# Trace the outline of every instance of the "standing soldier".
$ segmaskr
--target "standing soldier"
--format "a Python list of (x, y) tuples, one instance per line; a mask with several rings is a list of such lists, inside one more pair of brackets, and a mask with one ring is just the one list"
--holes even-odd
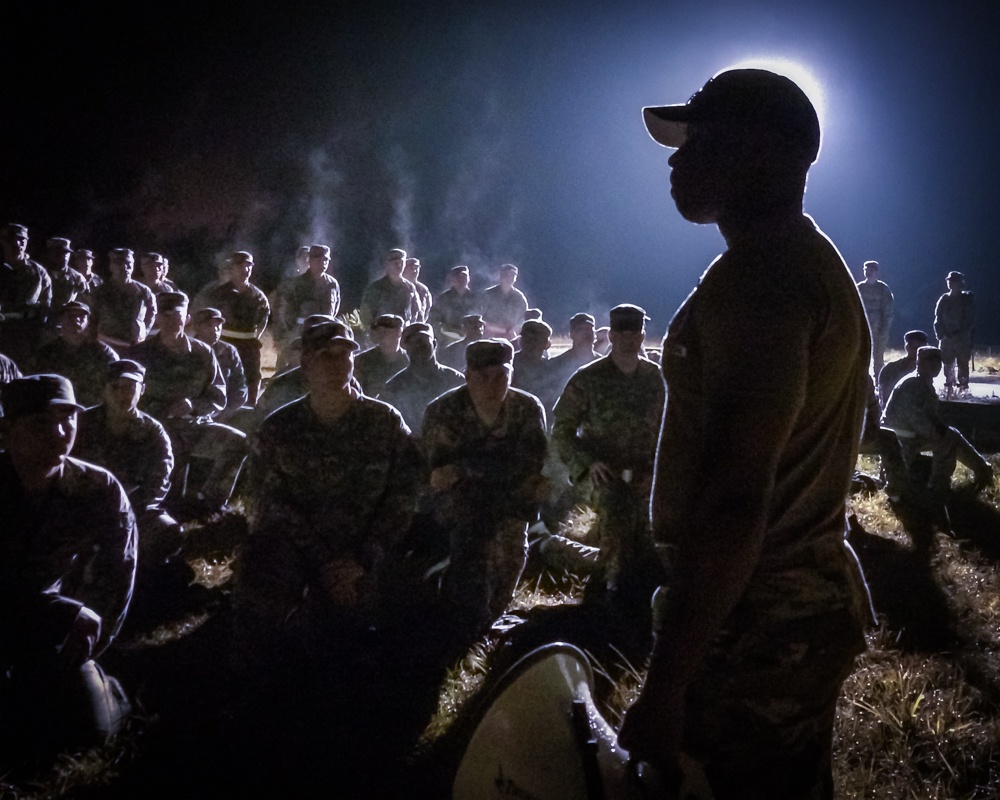
[(370, 330), (376, 320), (383, 314), (391, 314), (401, 317), (405, 324), (419, 320), (420, 312), (420, 304), (416, 288), (403, 274), (407, 253), (400, 249), (392, 249), (386, 255), (384, 266), (384, 275), (369, 284), (365, 289), (359, 310), (362, 323), (366, 329)]
[(27, 363), (31, 354), (39, 342), (52, 301), (52, 283), (48, 272), (39, 264), (27, 255), (28, 230), (24, 225), (9, 223), (0, 228), (0, 244), (4, 260), (0, 267), (0, 350), (19, 363)]
[(524, 294), (514, 286), (518, 276), (518, 269), (514, 264), (501, 265), (498, 284), (488, 288), (484, 291), (482, 299), (482, 313), (488, 337), (499, 336), (512, 341), (516, 339), (518, 330), (525, 319), (529, 305)]
[(95, 295), (97, 288), (104, 284), (104, 279), (94, 272), (94, 258), (92, 250), (81, 248), (74, 251), (71, 262), (73, 267), (84, 278), (84, 290), (78, 295), (77, 299), (85, 303), (91, 308), (95, 308)]
[(422, 445), (428, 463), (435, 516), (450, 535), (450, 564), (446, 578), (448, 595), (459, 635), (474, 638), (482, 634), (509, 604), (526, 560), (526, 527), (537, 516), (543, 485), (542, 471), (546, 453), (545, 414), (538, 399), (511, 387), (513, 348), (507, 340), (490, 339), (473, 342), (466, 351), (466, 383), (431, 402), (424, 417)]
[(873, 376), (877, 379), (884, 363), (884, 354), (888, 341), (890, 327), (893, 316), (894, 297), (887, 284), (878, 279), (879, 265), (877, 261), (865, 261), (863, 267), (865, 279), (857, 283), (858, 289), (869, 325), (872, 341)]
[(245, 376), (250, 406), (256, 405), (261, 383), (261, 337), (268, 323), (270, 312), (270, 306), (265, 294), (250, 281), (254, 266), (253, 255), (245, 251), (236, 251), (229, 259), (229, 280), (221, 285), (210, 288), (195, 299), (193, 306), (196, 311), (201, 308), (210, 307), (220, 311), (225, 324), (221, 332), (222, 341), (233, 346), (239, 354)]
[(154, 323), (157, 311), (156, 298), (148, 287), (132, 279), (134, 268), (134, 252), (126, 248), (116, 248), (109, 252), (110, 279), (98, 288), (95, 294), (95, 305), (92, 309), (96, 318), (97, 335), (100, 340), (113, 348), (121, 355), (127, 355), (131, 348), (145, 340)]
[(934, 330), (939, 342), (944, 365), (946, 385), (949, 397), (956, 389), (968, 391), (970, 360), (972, 355), (975, 318), (974, 295), (965, 289), (964, 273), (953, 271), (947, 274), (948, 292), (940, 297), (935, 307)]
[(535, 396), (540, 400), (546, 412), (546, 419), (550, 419), (561, 388), (556, 385), (555, 374), (552, 363), (546, 356), (551, 343), (552, 328), (542, 320), (528, 320), (523, 323), (520, 330), (520, 348), (514, 357), (512, 386)]
[[(278, 314), (286, 336), (285, 349), (300, 330), (304, 319), (312, 315), (324, 315), (335, 316), (340, 312), (341, 298), (339, 283), (328, 271), (331, 264), (331, 249), (324, 245), (311, 245), (308, 251), (308, 269), (298, 276), (288, 279), (280, 296)], [(285, 359), (278, 359), (283, 363)]]
[(452, 268), (449, 272), (448, 278), (449, 288), (439, 296), (431, 308), (430, 321), (442, 343), (446, 346), (462, 338), (462, 321), (465, 316), (480, 311), (480, 296), (470, 288), (470, 274), (468, 266), (460, 265)]
[(639, 585), (653, 552), (648, 519), (656, 447), (665, 401), (664, 381), (657, 366), (641, 355), (647, 317), (642, 307), (623, 303), (610, 311), (610, 355), (579, 369), (570, 379), (556, 405), (552, 441), (570, 473), (571, 482), (581, 486), (597, 516), (597, 541), (601, 551), (597, 571), (588, 585), (589, 596), (600, 598), (606, 589), (632, 600), (646, 587)]
[(139, 262), (139, 281), (153, 292), (157, 296), (166, 292), (174, 292), (179, 290), (174, 282), (167, 278), (167, 260), (162, 254), (154, 252), (142, 253)]
[(377, 397), (389, 379), (406, 368), (409, 363), (406, 354), (400, 347), (401, 336), (404, 323), (401, 317), (390, 314), (383, 314), (376, 319), (371, 328), (371, 336), (375, 345), (355, 357), (354, 373), (365, 394), (371, 397)]
[(47, 240), (46, 247), (46, 267), (52, 281), (52, 297), (51, 308), (57, 311), (86, 291), (87, 287), (87, 282), (81, 274), (70, 266), (71, 257), (73, 252), (68, 239), (55, 237)]
[(85, 303), (74, 300), (64, 305), (58, 318), (58, 337), (41, 346), (37, 351), (32, 363), (33, 371), (39, 373), (53, 373), (62, 375), (72, 380), (77, 398), (85, 407), (95, 405), (101, 401), (108, 366), (119, 359), (118, 354), (106, 344), (93, 338), (88, 329), (91, 311)]
[(412, 322), (428, 322), (433, 304), (433, 296), (429, 288), (419, 280), (421, 265), (419, 258), (407, 257), (404, 263), (403, 277), (412, 283), (416, 289), (419, 306), (418, 318)]

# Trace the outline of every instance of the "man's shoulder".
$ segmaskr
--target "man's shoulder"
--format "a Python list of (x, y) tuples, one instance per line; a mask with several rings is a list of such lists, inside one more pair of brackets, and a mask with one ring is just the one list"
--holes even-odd
[(68, 455), (64, 460), (62, 472), (58, 480), (61, 488), (72, 494), (88, 494), (92, 492), (105, 492), (114, 497), (125, 499), (125, 493), (117, 479), (109, 470), (97, 465)]

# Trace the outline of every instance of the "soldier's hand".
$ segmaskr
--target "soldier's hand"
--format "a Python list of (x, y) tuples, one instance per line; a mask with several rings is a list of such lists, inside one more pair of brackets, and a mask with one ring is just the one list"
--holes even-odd
[(101, 618), (89, 608), (81, 607), (66, 638), (62, 643), (59, 653), (61, 662), (68, 668), (77, 668), (92, 658), (98, 640), (101, 632)]
[(677, 700), (670, 702), (655, 697), (645, 691), (627, 711), (618, 736), (619, 745), (630, 752), (632, 758), (647, 762), (667, 773), (675, 771), (680, 747), (683, 718), (683, 701)]
[(166, 416), (169, 418), (185, 417), (191, 414), (193, 410), (193, 406), (189, 398), (182, 398), (171, 405), (167, 412)]
[(604, 462), (599, 461), (592, 464), (589, 469), (591, 481), (596, 485), (602, 485), (608, 483), (614, 476), (614, 474), (608, 465)]
[(322, 567), (320, 573), (320, 581), (328, 597), (334, 605), (341, 607), (350, 607), (356, 605), (359, 600), (358, 582), (365, 574), (363, 567), (355, 561), (345, 558), (332, 560)]
[(461, 476), (460, 470), (453, 464), (449, 464), (435, 469), (431, 472), (430, 479), (431, 488), (436, 491), (446, 491), (450, 489), (457, 483)]

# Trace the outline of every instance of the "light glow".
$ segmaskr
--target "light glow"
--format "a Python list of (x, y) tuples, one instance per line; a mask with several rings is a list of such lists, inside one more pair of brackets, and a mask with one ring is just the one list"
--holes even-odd
[(801, 63), (789, 59), (776, 57), (762, 57), (743, 60), (728, 67), (721, 71), (732, 69), (764, 69), (784, 76), (795, 82), (809, 98), (815, 108), (820, 124), (821, 130), (825, 130), (825, 113), (826, 109), (825, 94), (822, 84), (810, 70)]

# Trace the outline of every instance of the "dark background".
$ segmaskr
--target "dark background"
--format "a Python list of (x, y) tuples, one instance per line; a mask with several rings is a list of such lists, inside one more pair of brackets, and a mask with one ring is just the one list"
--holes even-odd
[(334, 245), (337, 274), (352, 308), (386, 248), (399, 245), (423, 259), (425, 282), (439, 292), (449, 266), (468, 262), (480, 289), (495, 279), (497, 266), (510, 260), (522, 267), (519, 284), (557, 329), (565, 331), (569, 314), (586, 308), (605, 321), (607, 308), (625, 300), (646, 306), (656, 336), (723, 243), (716, 229), (683, 223), (668, 196), (667, 151), (654, 145), (641, 126), (640, 106), (683, 101), (713, 73), (747, 59), (780, 58), (801, 64), (824, 89), (824, 145), (810, 178), (806, 208), (837, 244), (858, 279), (862, 260), (877, 259), (897, 301), (894, 344), (908, 327), (928, 328), (948, 270), (961, 269), (978, 298), (978, 345), (1000, 344), (1000, 320), (991, 311), (998, 295), (997, 248), (998, 14), (993, 3), (832, 2), (511, 2), (375, 3), (348, 9), (333, 3), (114, 3), (99, 1), (71, 5), (39, 3), (6, 9), (2, 29), (4, 165), (0, 219), (28, 224), (35, 256), (48, 236), (63, 235), (102, 254), (113, 245), (160, 250), (171, 257), (174, 278), (195, 292), (227, 252), (244, 247), (257, 255), (259, 283), (272, 287), (298, 244), (317, 241)]

